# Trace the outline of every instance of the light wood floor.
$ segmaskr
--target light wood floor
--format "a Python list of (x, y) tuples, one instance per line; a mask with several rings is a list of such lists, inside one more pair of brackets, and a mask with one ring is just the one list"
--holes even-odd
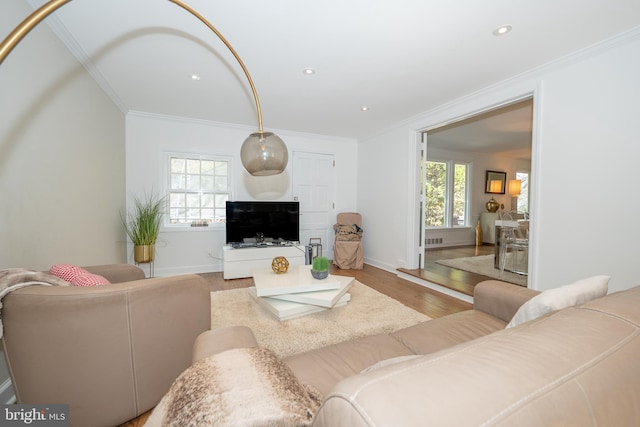
[[(470, 304), (449, 296), (400, 278), (395, 274), (366, 264), (362, 270), (341, 270), (333, 266), (330, 274), (353, 276), (359, 281), (382, 293), (399, 301), (405, 305), (427, 315), (432, 318), (441, 317), (461, 311), (472, 309)], [(427, 250), (425, 256), (425, 270), (401, 270), (404, 272), (450, 288), (465, 293), (472, 295), (474, 285), (488, 277), (465, 272), (436, 264), (435, 260), (442, 259), (484, 255), (493, 253), (494, 246), (466, 247)], [(232, 289), (253, 286), (253, 279), (244, 279), (224, 280), (220, 272), (204, 274), (208, 280), (212, 291)], [(150, 413), (148, 412), (135, 419), (118, 427), (142, 427), (146, 421)]]
[[(362, 283), (401, 302), (407, 306), (434, 318), (443, 316), (471, 308), (470, 304), (403, 279), (399, 278), (396, 274), (365, 264), (364, 269), (360, 270), (342, 270), (332, 265), (331, 274), (353, 276)], [(431, 281), (451, 288), (460, 287), (464, 284), (464, 278), (469, 277), (472, 281), (479, 279), (472, 285), (466, 285), (472, 290), (475, 283), (488, 279), (484, 276), (471, 277), (472, 273), (464, 275), (457, 274), (458, 270), (435, 264), (435, 259), (465, 257), (470, 253), (472, 249), (459, 248), (444, 250), (439, 250), (430, 256), (431, 260), (426, 263), (426, 267), (438, 272), (439, 276)], [(223, 280), (221, 272), (203, 274), (209, 282), (211, 291), (216, 291), (253, 286), (253, 278), (243, 279)], [(456, 270), (449, 273), (445, 270)], [(413, 272), (411, 269), (406, 272)]]
[(472, 296), (475, 285), (482, 281), (492, 279), (491, 277), (447, 267), (436, 263), (436, 260), (478, 256), (493, 254), (495, 250), (495, 245), (483, 245), (481, 246), (463, 246), (459, 247), (430, 249), (425, 251), (424, 265), (424, 269), (420, 270), (415, 270), (399, 269), (400, 271), (428, 281), (434, 283), (444, 286), (464, 294)]

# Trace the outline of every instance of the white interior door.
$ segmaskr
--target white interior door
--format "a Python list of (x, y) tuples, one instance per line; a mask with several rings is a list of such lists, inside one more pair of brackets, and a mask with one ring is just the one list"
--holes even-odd
[(322, 254), (328, 258), (333, 259), (333, 244), (334, 240), (333, 225), (335, 221), (335, 175), (334, 156), (329, 154), (323, 154), (303, 152), (293, 152), (293, 192), (294, 200), (300, 201), (300, 243), (307, 246), (312, 238), (321, 238)]

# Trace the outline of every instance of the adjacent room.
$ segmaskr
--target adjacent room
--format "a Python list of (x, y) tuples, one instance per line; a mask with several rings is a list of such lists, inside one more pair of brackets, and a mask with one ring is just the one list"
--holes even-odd
[[(427, 177), (420, 177), (420, 182), (426, 182), (424, 206), (424, 256), (418, 269), (405, 271), (410, 274), (472, 296), (474, 284), (493, 277), (526, 287), (528, 277), (528, 253), (518, 253), (515, 266), (510, 254), (506, 272), (499, 269), (500, 247), (497, 242), (503, 229), (495, 223), (503, 219), (523, 220), (532, 216), (529, 208), (532, 152), (533, 99), (530, 98), (423, 132), (423, 138), (426, 149), (426, 168), (419, 168)], [(492, 190), (491, 185), (496, 183), (490, 177), (500, 178), (500, 187)]]

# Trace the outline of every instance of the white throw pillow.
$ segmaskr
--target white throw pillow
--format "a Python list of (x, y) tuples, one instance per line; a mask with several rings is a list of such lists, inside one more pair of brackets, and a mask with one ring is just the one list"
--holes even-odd
[(545, 291), (534, 297), (521, 306), (509, 323), (505, 328), (510, 328), (539, 317), (549, 312), (558, 310), (576, 305), (585, 303), (591, 300), (605, 296), (608, 290), (608, 286), (609, 276), (599, 275), (580, 280), (571, 284)]

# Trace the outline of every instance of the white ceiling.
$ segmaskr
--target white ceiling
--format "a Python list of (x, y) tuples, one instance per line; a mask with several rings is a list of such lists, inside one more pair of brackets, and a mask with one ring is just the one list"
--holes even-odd
[[(222, 32), (244, 61), (255, 82), (263, 110), (265, 128), (350, 137), (364, 137), (451, 100), (523, 72), (640, 25), (640, 0), (459, 0), (455, 1), (435, 0), (185, 0)], [(124, 111), (141, 111), (255, 126), (256, 114), (250, 90), (240, 67), (222, 43), (204, 24), (175, 4), (164, 0), (76, 0), (59, 9), (47, 20)], [(492, 36), (493, 29), (504, 24), (513, 25), (513, 32), (501, 37)], [(304, 67), (316, 69), (314, 76), (303, 75)], [(31, 5), (42, 5), (46, 0), (28, 0)], [(202, 76), (198, 82), (191, 79), (193, 72)], [(360, 111), (361, 106), (369, 106), (369, 112)]]
[(493, 154), (531, 161), (533, 100), (529, 99), (465, 119), (427, 132), (428, 147), (435, 147), (455, 151)]

